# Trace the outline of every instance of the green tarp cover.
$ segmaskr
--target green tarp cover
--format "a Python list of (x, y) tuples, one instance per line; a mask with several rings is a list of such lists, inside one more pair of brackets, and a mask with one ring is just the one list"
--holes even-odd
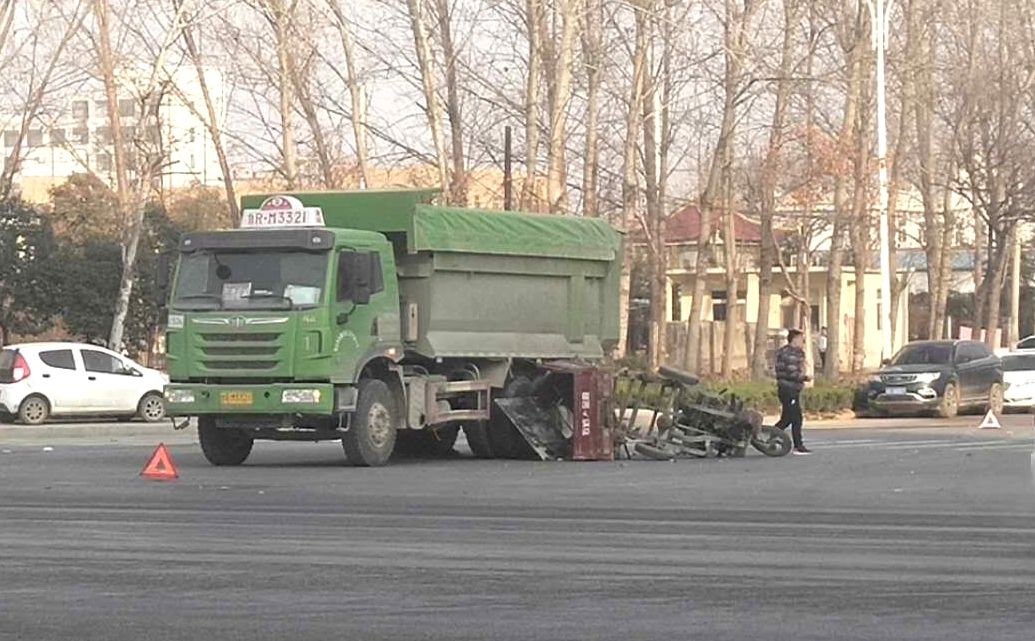
[(613, 261), (620, 249), (620, 235), (602, 219), (490, 211), (417, 205), (413, 221), (413, 234), (409, 242), (411, 251), (439, 251), (550, 257)]
[[(535, 256), (612, 261), (620, 251), (621, 237), (609, 224), (601, 219), (433, 206), (428, 204), (436, 194), (435, 190), (401, 189), (397, 190), (365, 190), (349, 192), (289, 192), (305, 205), (322, 208), (326, 226), (392, 233), (404, 232), (407, 237), (407, 248), (410, 252), (429, 251)], [(256, 194), (242, 197), (242, 208), (257, 208), (269, 196)]]

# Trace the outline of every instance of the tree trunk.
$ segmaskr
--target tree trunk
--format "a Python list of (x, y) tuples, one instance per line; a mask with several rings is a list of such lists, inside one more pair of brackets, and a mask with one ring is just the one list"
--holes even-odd
[[(870, 227), (872, 223), (869, 192), (870, 126), (869, 110), (870, 94), (869, 88), (872, 66), (867, 58), (859, 61), (861, 72), (858, 88), (860, 105), (864, 107), (858, 110), (854, 136), (856, 147), (854, 161), (853, 215), (850, 227), (853, 267), (856, 282), (854, 294), (851, 372), (856, 373), (863, 369), (865, 363), (867, 330), (866, 317), (866, 278), (870, 263)], [(886, 327), (880, 327), (879, 332), (891, 331)]]
[[(835, 177), (833, 204), (834, 208), (833, 231), (826, 287), (828, 331), (828, 347), (824, 373), (827, 378), (835, 379), (841, 371), (840, 354), (842, 344), (841, 297), (843, 265), (845, 257), (845, 236), (848, 228), (847, 177), (843, 171), (838, 171)], [(847, 87), (841, 132), (839, 136), (839, 149), (844, 153), (849, 153), (859, 105), (862, 68), (860, 57), (867, 46), (868, 40), (863, 32), (862, 19), (860, 6), (846, 51)]]
[(600, 75), (602, 59), (601, 45), (602, 41), (601, 26), (602, 0), (587, 0), (582, 37), (583, 59), (586, 76), (586, 100), (585, 135), (582, 190), (583, 194), (583, 215), (591, 217), (598, 217), (599, 136), (599, 111)]
[(281, 141), (283, 165), (282, 169), (287, 189), (292, 191), (298, 187), (297, 151), (295, 147), (295, 135), (293, 118), (294, 96), (292, 89), (292, 51), (295, 43), (291, 42), (289, 18), (285, 13), (283, 0), (270, 1), (270, 11), (273, 22), (277, 50), (278, 68), (279, 113), (282, 127)]
[[(236, 198), (232, 172), (222, 138), (222, 121), (216, 109), (206, 77), (202, 59), (190, 24), (183, 27), (182, 35), (187, 52), (197, 77), (205, 108), (204, 124), (212, 141), (220, 168), (222, 181), (232, 224), (235, 228), (240, 223), (240, 211)], [(182, 6), (184, 0), (174, 0), (174, 4), (178, 8)]]
[(778, 176), (781, 167), (780, 156), (783, 142), (786, 114), (792, 86), (794, 35), (798, 25), (800, 5), (799, 0), (784, 0), (784, 27), (774, 109), (767, 151), (762, 170), (760, 221), (762, 238), (759, 259), (759, 298), (751, 365), (752, 376), (758, 380), (767, 374), (768, 366), (766, 355), (770, 330), (769, 321), (771, 301), (773, 293), (773, 267), (778, 249), (775, 242), (773, 225), (776, 206), (776, 192)]
[(121, 347), (124, 325), (135, 280), (134, 268), (143, 224), (143, 207), (133, 208), (125, 143), (118, 105), (118, 90), (115, 77), (115, 58), (111, 42), (109, 0), (94, 0), (94, 10), (97, 20), (97, 41), (98, 65), (104, 87), (106, 109), (112, 136), (113, 157), (116, 179), (116, 195), (120, 210), (120, 219), (130, 220), (123, 243), (122, 270), (114, 317), (109, 337), (109, 348), (117, 351)]
[(558, 0), (561, 10), (562, 29), (560, 42), (554, 49), (557, 57), (550, 62), (554, 75), (551, 82), (552, 96), (550, 107), (550, 127), (548, 145), (548, 164), (547, 187), (549, 208), (552, 213), (566, 213), (569, 208), (565, 146), (566, 140), (567, 110), (571, 92), (572, 72), (572, 63), (578, 20), (580, 0)]
[(463, 140), (462, 118), (456, 60), (458, 55), (453, 41), (449, 0), (437, 0), (439, 30), (445, 61), (446, 87), (446, 109), (450, 127), (451, 158), (452, 166), (451, 178), (449, 186), (449, 203), (459, 206), (467, 206), (467, 186)]
[[(632, 62), (633, 67), (628, 108), (626, 112), (625, 135), (623, 151), (622, 212), (621, 226), (625, 231), (629, 230), (637, 208), (638, 199), (637, 142), (642, 120), (642, 106), (648, 44), (648, 27), (642, 12), (637, 11), (635, 15), (636, 25), (635, 43)], [(619, 357), (624, 355), (628, 344), (629, 312), (631, 293), (631, 269), (634, 256), (630, 242), (626, 242), (620, 285), (620, 326)]]
[[(540, 86), (542, 70), (540, 36), (540, 23), (542, 19), (542, 9), (541, 0), (526, 0), (526, 28), (528, 43), (524, 114), (525, 119), (526, 167), (522, 189), (521, 204), (522, 208), (532, 211), (539, 211), (537, 179), (540, 131), (539, 116)], [(620, 342), (620, 350), (624, 351), (624, 337)]]
[(441, 124), (442, 120), (435, 79), (432, 54), (425, 31), (421, 0), (407, 0), (408, 9), (419, 69), (421, 77), (425, 103), (425, 112), (435, 152), (435, 163), (440, 186), (444, 189), (449, 187), (449, 174), (444, 139)]
[(336, 25), (344, 53), (348, 77), (347, 84), (350, 96), (351, 108), (350, 117), (357, 157), (357, 165), (360, 181), (360, 187), (365, 188), (369, 186), (368, 163), (368, 152), (366, 138), (366, 128), (364, 115), (366, 108), (361, 85), (358, 79), (356, 68), (353, 38), (350, 24), (342, 8), (339, 0), (327, 0), (328, 4), (336, 19)]

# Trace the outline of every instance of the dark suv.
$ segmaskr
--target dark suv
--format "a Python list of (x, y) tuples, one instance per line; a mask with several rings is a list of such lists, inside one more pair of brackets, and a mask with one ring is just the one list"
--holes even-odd
[(903, 347), (870, 381), (867, 392), (867, 405), (878, 414), (933, 412), (944, 418), (954, 417), (963, 408), (980, 408), (1000, 412), (1003, 408), (1003, 367), (999, 358), (983, 343), (975, 341), (945, 340), (913, 342)]

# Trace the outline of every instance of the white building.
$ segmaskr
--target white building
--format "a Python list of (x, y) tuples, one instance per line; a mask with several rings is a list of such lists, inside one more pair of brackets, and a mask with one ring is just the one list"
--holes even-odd
[[(195, 70), (186, 68), (172, 73), (166, 82), (158, 111), (157, 123), (143, 127), (141, 115), (143, 102), (139, 85), (148, 79), (124, 75), (118, 105), (130, 168), (134, 168), (143, 155), (159, 149), (162, 159), (158, 185), (165, 190), (197, 185), (218, 185), (222, 179), (213, 141), (206, 126), (207, 112)], [(66, 101), (64, 108), (33, 123), (22, 145), (21, 162), (15, 181), (28, 200), (44, 200), (49, 189), (76, 173), (92, 173), (114, 187), (113, 145), (104, 89), (97, 83), (92, 83)], [(222, 74), (210, 68), (204, 76), (217, 112), (217, 128), (221, 128), (225, 112)], [(17, 140), (20, 114), (10, 114), (0, 122), (5, 124), (0, 155), (6, 162)]]

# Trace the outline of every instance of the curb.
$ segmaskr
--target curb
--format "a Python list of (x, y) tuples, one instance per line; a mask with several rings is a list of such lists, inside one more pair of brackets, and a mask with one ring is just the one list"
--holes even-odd
[(163, 422), (156, 424), (94, 424), (60, 424), (36, 426), (6, 425), (0, 426), (0, 442), (12, 441), (39, 440), (43, 439), (50, 440), (96, 438), (126, 438), (145, 437), (170, 438), (185, 434), (193, 435), (194, 431), (188, 429), (175, 431), (170, 424)]

